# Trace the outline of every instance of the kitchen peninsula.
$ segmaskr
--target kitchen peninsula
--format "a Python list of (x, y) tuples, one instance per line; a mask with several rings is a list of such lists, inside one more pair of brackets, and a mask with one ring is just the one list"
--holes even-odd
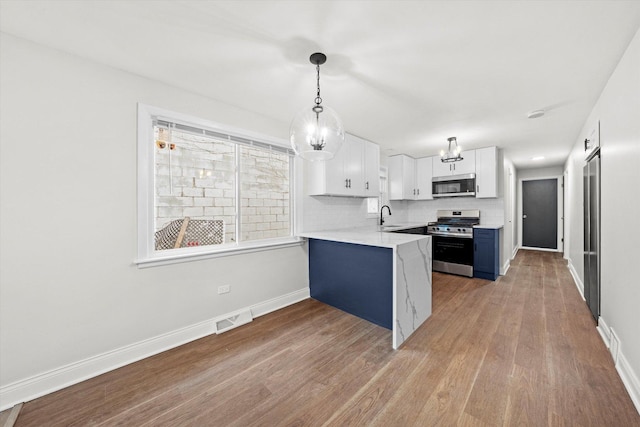
[(354, 229), (321, 231), (300, 233), (299, 236), (307, 238), (309, 243), (309, 276), (311, 297), (325, 303), (392, 330), (392, 345), (395, 350), (432, 314), (432, 259), (431, 236), (411, 234), (391, 233), (394, 229), (388, 227), (384, 233), (376, 227)]

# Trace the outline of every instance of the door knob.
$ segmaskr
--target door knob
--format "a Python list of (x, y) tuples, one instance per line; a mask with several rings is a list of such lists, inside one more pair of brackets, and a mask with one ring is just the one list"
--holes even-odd
[(527, 217), (526, 213), (524, 216), (523, 214), (523, 219), (526, 219)]

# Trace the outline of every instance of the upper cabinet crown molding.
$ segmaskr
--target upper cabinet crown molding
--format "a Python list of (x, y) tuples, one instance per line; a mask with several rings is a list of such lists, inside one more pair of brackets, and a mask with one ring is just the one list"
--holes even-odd
[(359, 197), (377, 197), (379, 193), (379, 148), (376, 144), (350, 134), (346, 134), (344, 144), (332, 159), (324, 161), (310, 162), (305, 162), (305, 182), (307, 195), (325, 195)]

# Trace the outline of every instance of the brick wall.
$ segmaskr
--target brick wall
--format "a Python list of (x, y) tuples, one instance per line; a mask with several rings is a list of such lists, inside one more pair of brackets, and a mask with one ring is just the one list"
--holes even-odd
[[(160, 229), (173, 220), (181, 218), (223, 220), (225, 224), (225, 243), (236, 242), (236, 145), (228, 142), (216, 141), (208, 137), (173, 131), (170, 136), (166, 129), (156, 128), (155, 195), (155, 230)], [(289, 201), (289, 156), (251, 147), (240, 146), (240, 213), (242, 241), (290, 236)]]

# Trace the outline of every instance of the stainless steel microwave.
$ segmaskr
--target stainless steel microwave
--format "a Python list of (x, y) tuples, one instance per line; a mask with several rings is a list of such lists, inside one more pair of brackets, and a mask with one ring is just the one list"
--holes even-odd
[(445, 176), (432, 178), (432, 195), (434, 198), (439, 197), (475, 197), (476, 193), (476, 176), (474, 172), (470, 174)]

